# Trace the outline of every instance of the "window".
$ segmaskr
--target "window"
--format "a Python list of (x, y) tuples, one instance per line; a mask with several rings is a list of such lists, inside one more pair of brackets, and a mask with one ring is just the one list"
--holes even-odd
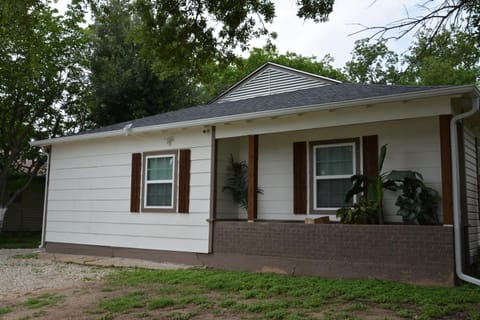
[(165, 152), (158, 152), (154, 153), (144, 153), (144, 170), (143, 175), (144, 179), (143, 190), (143, 211), (147, 212), (150, 211), (175, 211), (176, 207), (176, 165), (177, 153), (173, 152), (169, 153)]
[(347, 205), (345, 198), (347, 192), (351, 187), (350, 177), (358, 171), (357, 169), (359, 162), (357, 153), (359, 141), (351, 139), (335, 142), (316, 142), (311, 144), (311, 165), (312, 169), (311, 192), (312, 213), (325, 213), (325, 211), (331, 211)]

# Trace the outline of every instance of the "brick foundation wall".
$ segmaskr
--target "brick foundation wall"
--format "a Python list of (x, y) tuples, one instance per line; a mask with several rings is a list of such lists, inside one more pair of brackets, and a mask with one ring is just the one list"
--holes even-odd
[(316, 275), (330, 277), (357, 278), (379, 278), (421, 284), (454, 285), (454, 265), (453, 228), (440, 226), (386, 225), (360, 225), (322, 224), (312, 225), (300, 223), (260, 222), (251, 223), (240, 221), (216, 221), (214, 225), (213, 246), (214, 259), (207, 264), (222, 268), (272, 271), (300, 275)]

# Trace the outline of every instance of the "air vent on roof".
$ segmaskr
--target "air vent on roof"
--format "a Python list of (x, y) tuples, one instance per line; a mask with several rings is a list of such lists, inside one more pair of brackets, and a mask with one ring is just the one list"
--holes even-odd
[(242, 84), (217, 101), (217, 102), (236, 101), (255, 97), (259, 96), (263, 96), (304, 89), (323, 86), (331, 84), (333, 83), (330, 81), (299, 74), (298, 74), (289, 70), (282, 70), (272, 67), (268, 67), (250, 79), (248, 79)]

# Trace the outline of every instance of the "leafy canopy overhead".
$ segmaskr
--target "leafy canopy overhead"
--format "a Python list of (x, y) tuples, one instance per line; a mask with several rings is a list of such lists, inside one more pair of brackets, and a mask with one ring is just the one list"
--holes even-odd
[(372, 42), (368, 39), (363, 39), (356, 42), (352, 55), (352, 59), (346, 63), (345, 70), (349, 81), (363, 83), (386, 84), (431, 85), (461, 85), (474, 84), (480, 82), (480, 44), (465, 31), (453, 27), (445, 29), (430, 39), (430, 31), (426, 30), (417, 35), (412, 45), (406, 53), (399, 55), (388, 49), (386, 41)]
[(199, 101), (195, 86), (184, 75), (172, 75), (161, 80), (153, 72), (151, 66), (153, 61), (140, 55), (141, 45), (135, 41), (134, 36), (139, 30), (141, 26), (141, 22), (138, 16), (129, 4), (128, 0), (111, 0), (103, 4), (95, 6), (93, 12), (94, 21), (90, 28), (92, 36), (90, 42), (91, 54), (89, 58), (90, 62), (90, 70), (89, 77), (91, 88), (90, 111), (93, 122), (98, 126), (103, 126), (169, 111), (192, 105)]
[[(203, 67), (211, 61), (231, 61), (235, 55), (235, 49), (247, 50), (250, 42), (254, 38), (266, 35), (275, 36), (266, 29), (265, 24), (271, 22), (275, 16), (275, 6), (272, 0), (247, 0), (243, 1), (231, 0), (220, 1), (208, 0), (175, 1), (167, 0), (135, 0), (134, 5), (143, 22), (141, 31), (138, 35), (143, 43), (143, 53), (153, 60), (153, 70), (162, 78), (175, 74), (197, 75), (205, 71)], [(312, 19), (317, 22), (326, 21), (333, 8), (334, 0), (295, 0), (298, 7), (297, 16), (304, 19)]]
[[(84, 106), (80, 101), (85, 92), (85, 71), (86, 37), (79, 25), (83, 20), (83, 12), (77, 7), (71, 7), (62, 18), (52, 9), (48, 0), (24, 0), (20, 1), (0, 1), (0, 162), (0, 206), (7, 207), (38, 172), (45, 160), (39, 151), (29, 147), (29, 141), (36, 139), (43, 139), (61, 134), (67, 134), (81, 129), (86, 114)], [(10, 177), (18, 174), (31, 177), (9, 192), (6, 187)]]

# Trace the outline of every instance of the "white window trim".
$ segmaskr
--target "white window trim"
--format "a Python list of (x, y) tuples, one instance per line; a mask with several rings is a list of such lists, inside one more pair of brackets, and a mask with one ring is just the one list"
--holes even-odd
[[(318, 197), (317, 188), (317, 180), (323, 180), (348, 179), (355, 174), (357, 165), (356, 160), (356, 143), (352, 141), (352, 142), (325, 144), (314, 145), (313, 148), (313, 210), (318, 211), (322, 210), (325, 211), (335, 211), (339, 209), (339, 207), (317, 207), (317, 195)], [(352, 173), (347, 175), (327, 175), (321, 176), (317, 175), (316, 156), (316, 149), (326, 148), (337, 147), (339, 146), (352, 146)]]
[[(143, 185), (145, 191), (143, 199), (144, 203), (144, 209), (174, 209), (175, 205), (174, 201), (175, 193), (175, 178), (176, 180), (175, 174), (176, 156), (173, 152), (172, 154), (151, 155), (145, 157), (145, 176), (144, 187)], [(150, 184), (159, 184), (162, 183), (171, 183), (172, 192), (171, 193), (171, 206), (151, 206), (147, 205), (148, 192), (147, 185)], [(156, 158), (172, 158), (172, 178), (168, 180), (148, 180), (148, 160)]]

